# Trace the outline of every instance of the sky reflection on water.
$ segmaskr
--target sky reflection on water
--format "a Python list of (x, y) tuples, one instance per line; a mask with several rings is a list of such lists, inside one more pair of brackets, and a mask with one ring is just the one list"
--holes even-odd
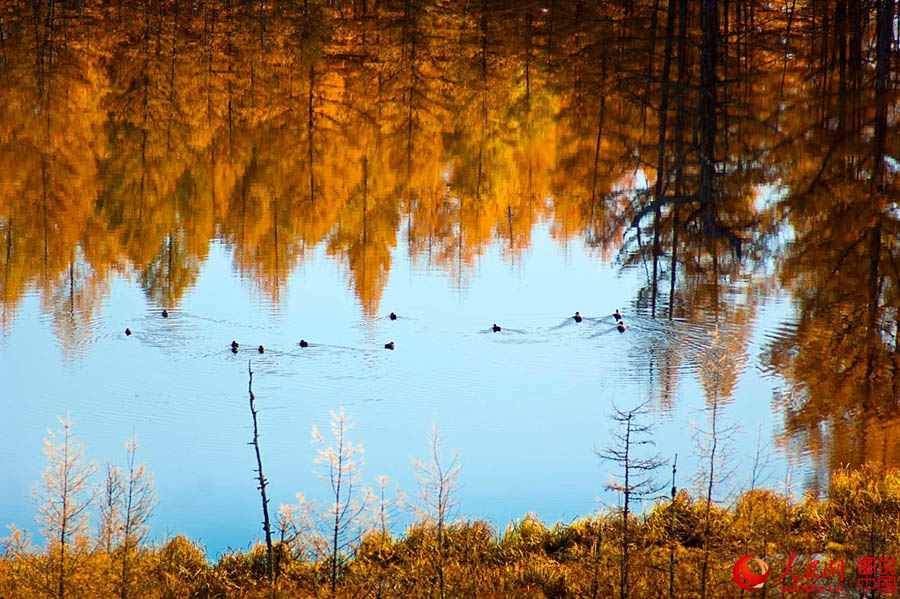
[[(487, 519), (499, 527), (531, 510), (550, 522), (585, 515), (616, 496), (604, 490), (608, 468), (592, 452), (607, 442), (611, 402), (627, 407), (657, 394), (653, 349), (677, 336), (683, 353), (710, 343), (703, 326), (634, 314), (629, 300), (639, 282), (639, 271), (618, 272), (575, 247), (560, 248), (540, 226), (528, 255), (510, 265), (495, 246), (479, 262), (465, 289), (457, 289), (451, 276), (410, 264), (403, 243), (394, 252), (394, 265), (378, 317), (366, 318), (337, 264), (321, 250), (291, 277), (281, 303), (273, 304), (236, 275), (225, 246), (215, 242), (196, 284), (165, 320), (134, 283), (117, 278), (96, 317), (89, 342), (75, 348), (61, 346), (31, 293), (0, 348), (0, 373), (11, 401), (0, 434), (15, 441), (0, 448), (6, 483), (0, 491), (3, 521), (32, 529), (33, 508), (28, 495), (43, 468), (42, 439), (59, 414), (71, 413), (88, 458), (98, 464), (123, 459), (125, 439), (133, 432), (139, 437), (139, 455), (155, 474), (160, 503), (152, 522), (156, 538), (182, 531), (206, 544), (212, 553), (248, 544), (259, 535), (247, 395), (247, 360), (252, 360), (264, 459), (273, 505), (292, 502), (296, 492), (324, 500), (325, 486), (313, 473), (310, 427), (328, 428), (329, 412), (343, 406), (359, 423), (351, 436), (367, 449), (363, 483), (372, 486), (383, 473), (410, 497), (416, 488), (410, 458), (427, 454), (427, 434), (434, 419), (463, 464), (462, 515)], [(786, 315), (786, 303), (775, 301), (761, 315), (726, 420), (741, 427), (728, 462), (736, 469), (729, 485), (745, 487), (758, 436), (772, 454), (770, 484), (785, 478), (785, 463), (771, 444), (776, 421), (769, 403), (775, 381), (761, 373), (757, 358), (767, 331)], [(705, 421), (695, 362), (689, 354), (679, 367), (677, 401), (662, 412), (656, 446), (668, 459), (679, 453), (679, 486), (686, 486), (697, 465), (691, 430)], [(619, 306), (630, 328), (620, 336), (611, 315)], [(227, 350), (232, 338), (242, 345), (237, 356)], [(577, 309), (586, 317), (577, 325), (570, 317)], [(389, 339), (397, 343), (394, 353), (381, 348)], [(493, 321), (504, 327), (501, 333), (488, 332)], [(397, 322), (387, 319), (389, 310), (399, 313)], [(302, 337), (311, 343), (307, 349), (296, 345)], [(264, 356), (252, 348), (264, 344)]]
[[(869, 18), (853, 35), (810, 2), (797, 7), (797, 31), (832, 30), (845, 52), (820, 35), (790, 35), (795, 9), (767, 4), (719, 25), (691, 13), (663, 44), (659, 7), (637, 4), (633, 15), (615, 3), (557, 3), (558, 10), (535, 12), (523, 3), (379, 5), (362, 16), (322, 6), (197, 2), (189, 17), (175, 3), (53, 3), (9, 6), (3, 19), (0, 71), (0, 361), (0, 435), (0, 521), (32, 527), (31, 487), (42, 471), (41, 441), (58, 416), (70, 413), (90, 459), (121, 461), (129, 434), (138, 434), (141, 457), (156, 474), (161, 502), (153, 522), (156, 538), (183, 531), (218, 552), (259, 537), (246, 390), (247, 359), (253, 359), (264, 458), (274, 504), (325, 492), (312, 470), (311, 427), (327, 428), (329, 411), (344, 406), (360, 423), (352, 436), (367, 446), (366, 484), (385, 473), (410, 495), (414, 487), (410, 456), (425, 454), (427, 434), (435, 418), (464, 465), (461, 510), (499, 525), (533, 510), (546, 520), (571, 519), (618, 498), (604, 491), (608, 468), (592, 452), (606, 443), (611, 408), (650, 400), (659, 410), (658, 447), (668, 460), (678, 451), (681, 488), (697, 468), (693, 431), (704, 428), (707, 402), (722, 400), (727, 424), (741, 425), (721, 472), (733, 472), (717, 498), (746, 485), (758, 442), (771, 457), (763, 482), (772, 487), (821, 490), (838, 467), (900, 465), (900, 244), (897, 97), (888, 30)], [(622, 308), (630, 329), (620, 336), (609, 314)]]

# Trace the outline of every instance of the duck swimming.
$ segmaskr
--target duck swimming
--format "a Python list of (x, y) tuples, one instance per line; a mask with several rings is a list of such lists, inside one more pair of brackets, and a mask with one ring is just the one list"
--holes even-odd
[(573, 317), (572, 317), (576, 323), (578, 323), (582, 322), (583, 318), (577, 310), (575, 314)]
[(258, 353), (263, 354), (265, 351), (265, 349), (263, 345), (260, 345), (258, 348)]
[(161, 314), (163, 318), (168, 318), (169, 315), (167, 310), (165, 309), (164, 308)]
[(301, 348), (305, 348), (309, 346), (308, 342), (302, 339), (301, 339), (299, 343), (299, 345)]
[(495, 332), (500, 332), (502, 328), (495, 323), (492, 326), (492, 331)]
[(627, 327), (624, 322), (623, 320), (620, 320), (618, 325), (617, 328), (620, 333), (624, 333), (626, 331)]
[(397, 319), (397, 315), (393, 312), (391, 312), (389, 316), (390, 320), (395, 320)]
[(234, 339), (231, 343), (231, 347), (236, 349), (237, 347), (238, 349), (239, 345)]
[(622, 315), (617, 308), (614, 314), (613, 315), (616, 320), (617, 321), (621, 321), (623, 317)]
[(392, 350), (396, 349), (395, 348), (395, 345), (393, 341), (390, 342), (384, 345), (385, 349)]
[(130, 336), (132, 334), (132, 330), (131, 332), (130, 328), (126, 328), (125, 330), (125, 334), (126, 336)]

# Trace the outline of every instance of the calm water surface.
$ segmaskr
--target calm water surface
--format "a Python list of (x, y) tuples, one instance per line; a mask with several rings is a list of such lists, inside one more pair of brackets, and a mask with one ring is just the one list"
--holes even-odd
[[(327, 486), (314, 475), (311, 427), (328, 428), (329, 412), (343, 406), (358, 422), (351, 436), (365, 445), (364, 483), (373, 486), (381, 473), (411, 496), (416, 489), (410, 458), (428, 456), (427, 436), (434, 419), (464, 466), (460, 496), (462, 514), (489, 519), (498, 526), (531, 511), (550, 521), (583, 515), (616, 498), (604, 491), (609, 471), (592, 452), (607, 443), (611, 403), (625, 407), (657, 396), (661, 348), (673, 344), (683, 356), (675, 367), (672, 403), (655, 401), (663, 413), (656, 444), (667, 457), (678, 453), (680, 467), (689, 477), (697, 467), (692, 429), (705, 424), (703, 393), (698, 383), (698, 354), (711, 345), (710, 324), (654, 319), (633, 309), (630, 300), (641, 277), (638, 270), (622, 274), (576, 245), (564, 249), (548, 238), (547, 227), (538, 227), (530, 252), (512, 263), (494, 246), (479, 260), (463, 290), (454, 278), (407, 258), (405, 244), (398, 245), (379, 315), (366, 316), (348, 286), (340, 265), (320, 251), (290, 276), (279, 302), (274, 303), (236, 273), (230, 249), (215, 241), (196, 283), (165, 320), (132, 279), (117, 277), (91, 320), (72, 324), (84, 333), (75, 345), (60, 343), (53, 317), (42, 310), (38, 293), (26, 294), (15, 323), (5, 334), (0, 355), (10, 414), (3, 424), (2, 458), (5, 481), (0, 497), (5, 519), (27, 527), (32, 522), (31, 488), (43, 468), (42, 440), (59, 415), (70, 413), (90, 461), (122, 460), (124, 440), (134, 432), (141, 443), (140, 454), (155, 474), (160, 503), (153, 522), (156, 536), (183, 531), (206, 544), (212, 553), (258, 539), (258, 497), (255, 492), (247, 394), (247, 361), (252, 361), (266, 470), (273, 504), (293, 502), (295, 493), (325, 500)], [(756, 355), (787, 312), (785, 303), (774, 301), (757, 323), (747, 346), (727, 419), (740, 427), (731, 461), (744, 469), (759, 440), (771, 451), (771, 483), (785, 476), (784, 458), (772, 446), (779, 422), (769, 403), (776, 380), (763, 374)], [(611, 312), (620, 305), (627, 317), (628, 331), (619, 335)], [(578, 325), (569, 317), (577, 308), (586, 318)], [(237, 356), (228, 351), (232, 338), (242, 345)], [(743, 486), (749, 474), (739, 472), (732, 483)], [(495, 321), (503, 328), (499, 334), (489, 331)], [(311, 342), (308, 348), (297, 347), (300, 337)], [(719, 338), (728, 338), (728, 326), (722, 325)], [(396, 351), (381, 349), (393, 339)]]
[[(126, 438), (135, 433), (161, 499), (152, 522), (155, 539), (184, 532), (215, 553), (256, 542), (260, 533), (247, 389), (248, 360), (253, 365), (263, 457), (273, 505), (293, 502), (297, 493), (325, 500), (327, 487), (313, 471), (312, 427), (327, 430), (331, 412), (343, 408), (356, 419), (350, 438), (365, 445), (364, 485), (385, 474), (407, 497), (416, 494), (411, 458), (428, 456), (428, 434), (435, 420), (463, 466), (460, 515), (487, 519), (499, 528), (531, 511), (547, 521), (572, 520), (619, 499), (605, 490), (611, 470), (594, 453), (608, 444), (611, 407), (652, 406), (657, 450), (669, 461), (678, 455), (679, 487), (695, 489), (712, 404), (721, 407), (718, 500), (755, 483), (797, 493), (825, 487), (830, 472), (844, 465), (900, 463), (900, 250), (900, 151), (894, 71), (822, 50), (820, 37), (778, 33), (781, 7), (733, 15), (715, 60), (700, 61), (700, 30), (691, 24), (667, 73), (663, 73), (661, 28), (655, 47), (646, 47), (647, 16), (621, 15), (613, 4), (561, 3), (540, 11), (500, 3), (423, 5), (406, 14), (391, 5), (353, 16), (313, 3), (237, 3), (193, 2), (189, 12), (161, 1), (148, 13), (126, 3), (51, 3), (45, 19), (3, 2), (0, 64), (0, 522), (34, 530), (31, 490), (44, 469), (43, 438), (68, 413), (89, 461), (122, 463)], [(611, 314), (622, 309), (629, 329), (620, 335)]]

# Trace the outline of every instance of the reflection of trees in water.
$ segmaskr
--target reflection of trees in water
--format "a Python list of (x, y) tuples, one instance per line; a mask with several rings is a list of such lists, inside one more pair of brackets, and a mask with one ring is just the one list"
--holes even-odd
[[(40, 2), (4, 8), (0, 67), (0, 280), (1, 323), (9, 324), (25, 290), (35, 285), (59, 322), (85, 320), (104, 294), (109, 274), (134, 271), (152, 301), (171, 307), (193, 285), (213, 238), (226, 240), (238, 271), (274, 300), (309, 248), (322, 244), (345, 264), (350, 284), (367, 314), (376, 313), (397, 242), (405, 242), (412, 260), (427, 261), (462, 283), (480, 254), (497, 242), (511, 262), (529, 247), (534, 223), (550, 220), (551, 234), (561, 243), (582, 239), (601, 257), (647, 273), (635, 303), (648, 315), (728, 327), (736, 351), (745, 351), (760, 300), (776, 282), (792, 290), (798, 310), (798, 326), (769, 345), (764, 358), (785, 380), (786, 434), (839, 461), (896, 460), (885, 422), (897, 397), (898, 299), (896, 175), (886, 161), (898, 156), (893, 2), (800, 2), (778, 7), (754, 1), (590, 3), (456, 3), (439, 1), (324, 3), (313, 0), (267, 4), (149, 0), (137, 6)], [(652, 348), (663, 395), (671, 399), (682, 354), (675, 338)], [(765, 188), (784, 190), (779, 200), (764, 200)], [(59, 331), (69, 345), (90, 331), (67, 333)]]
[(891, 3), (878, 3), (872, 26), (874, 65), (869, 62), (857, 73), (860, 46), (859, 31), (838, 30), (840, 49), (837, 66), (829, 62), (822, 74), (836, 81), (821, 100), (798, 98), (797, 105), (803, 107), (794, 146), (781, 148), (776, 158), (793, 163), (781, 176), (788, 193), (778, 207), (777, 217), (792, 231), (794, 242), (779, 258), (780, 283), (792, 289), (799, 314), (798, 325), (771, 344), (765, 355), (766, 361), (788, 381), (786, 390), (776, 398), (785, 416), (785, 438), (799, 439), (821, 466), (831, 469), (843, 464), (856, 465), (867, 461), (886, 466), (900, 461), (900, 451), (896, 439), (898, 402), (900, 395), (898, 320), (898, 217), (895, 208), (898, 191), (897, 176), (886, 167), (886, 156), (897, 156), (897, 139), (887, 116), (897, 94), (890, 81)]
[(897, 177), (884, 169), (884, 141), (876, 135), (868, 139), (836, 129), (825, 136), (829, 155), (791, 173), (790, 186), (794, 190), (780, 206), (784, 221), (792, 228), (795, 239), (790, 250), (780, 258), (779, 278), (784, 286), (792, 288), (799, 311), (798, 325), (770, 345), (765, 356), (770, 365), (787, 379), (788, 387), (778, 399), (786, 416), (786, 434), (806, 439), (805, 447), (830, 467), (872, 461), (882, 464), (896, 464), (900, 453), (895, 437), (900, 386), (898, 342), (898, 278), (897, 215), (893, 207), (897, 196)]

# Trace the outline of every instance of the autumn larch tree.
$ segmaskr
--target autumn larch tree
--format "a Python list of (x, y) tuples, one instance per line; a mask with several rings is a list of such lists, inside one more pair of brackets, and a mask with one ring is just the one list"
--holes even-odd
[(47, 580), (47, 591), (57, 599), (65, 599), (69, 591), (69, 583), (77, 566), (75, 559), (84, 546), (87, 536), (88, 511), (94, 498), (90, 486), (90, 478), (95, 472), (94, 464), (84, 464), (83, 451), (73, 435), (74, 423), (67, 414), (65, 419), (59, 418), (62, 429), (59, 434), (49, 431), (45, 443), (45, 454), (48, 462), (41, 481), (34, 491), (37, 507), (36, 519), (47, 544), (47, 553), (51, 556), (50, 565), (51, 570)]
[(435, 571), (438, 579), (439, 599), (444, 599), (446, 592), (445, 564), (446, 558), (445, 528), (457, 505), (455, 494), (459, 487), (459, 477), (461, 469), (456, 453), (448, 460), (441, 456), (441, 447), (443, 440), (435, 422), (430, 439), (431, 457), (429, 461), (414, 460), (414, 465), (419, 488), (419, 496), (420, 504), (418, 510), (423, 518), (435, 526), (437, 545)]
[(613, 413), (611, 417), (616, 427), (611, 433), (611, 439), (606, 448), (595, 452), (600, 457), (618, 466), (621, 477), (607, 485), (608, 489), (621, 493), (623, 498), (620, 574), (620, 599), (627, 599), (629, 591), (629, 575), (628, 571), (629, 551), (628, 523), (630, 512), (630, 502), (653, 498), (663, 487), (655, 478), (655, 471), (665, 463), (659, 455), (647, 457), (641, 456), (640, 447), (654, 445), (651, 438), (653, 426), (645, 423), (644, 418), (651, 412), (647, 401), (629, 410), (623, 410), (613, 405)]

